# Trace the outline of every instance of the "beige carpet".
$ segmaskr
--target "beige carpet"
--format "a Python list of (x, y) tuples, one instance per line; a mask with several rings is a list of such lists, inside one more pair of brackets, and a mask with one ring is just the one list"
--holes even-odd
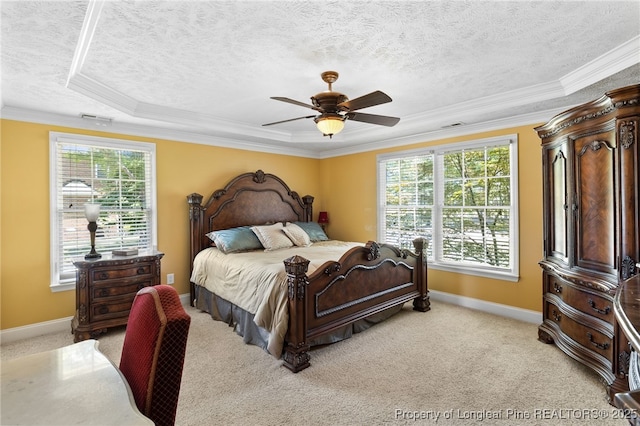
[[(565, 355), (553, 345), (546, 345), (537, 341), (537, 326), (438, 302), (432, 304), (432, 311), (425, 313), (412, 311), (409, 304), (396, 316), (346, 341), (313, 350), (311, 354), (311, 367), (297, 374), (293, 374), (260, 348), (246, 345), (229, 327), (192, 308), (187, 308), (192, 320), (177, 418), (177, 425), (261, 425), (300, 424), (323, 425), (413, 424), (551, 425), (560, 424), (627, 425), (625, 420), (612, 418), (620, 413), (607, 403), (605, 387), (595, 373)], [(73, 343), (71, 333), (58, 333), (1, 346), (2, 360)], [(117, 364), (125, 331), (121, 328), (110, 331), (100, 338), (100, 349)]]

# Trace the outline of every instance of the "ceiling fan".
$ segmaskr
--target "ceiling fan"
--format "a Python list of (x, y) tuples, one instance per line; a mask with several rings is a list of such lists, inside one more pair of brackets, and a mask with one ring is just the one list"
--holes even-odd
[(354, 111), (392, 101), (391, 97), (380, 91), (376, 91), (352, 100), (343, 94), (332, 90), (332, 85), (338, 78), (339, 74), (334, 71), (326, 71), (321, 74), (322, 80), (328, 84), (328, 91), (321, 92), (311, 97), (312, 105), (284, 97), (270, 97), (272, 99), (297, 105), (312, 109), (320, 113), (319, 115), (311, 115), (264, 124), (262, 126), (268, 126), (303, 119), (313, 118), (318, 129), (326, 136), (331, 137), (344, 129), (344, 122), (348, 119), (350, 120), (391, 127), (398, 123), (401, 118), (363, 113)]

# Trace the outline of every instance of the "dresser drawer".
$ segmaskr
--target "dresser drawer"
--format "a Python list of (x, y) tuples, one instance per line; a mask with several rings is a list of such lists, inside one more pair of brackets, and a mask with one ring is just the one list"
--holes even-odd
[(128, 297), (123, 297), (115, 301), (112, 301), (108, 303), (95, 303), (91, 304), (91, 311), (90, 316), (92, 321), (99, 321), (117, 318), (127, 318), (129, 314), (135, 295), (135, 293)]
[(612, 300), (591, 290), (584, 288), (580, 288), (560, 278), (550, 274), (548, 277), (546, 292), (554, 294), (561, 298), (567, 304), (587, 314), (601, 319), (613, 325), (614, 317)]
[(545, 304), (546, 318), (558, 325), (563, 334), (590, 351), (596, 352), (610, 361), (613, 357), (613, 333), (608, 331), (608, 324), (600, 322), (566, 305), (560, 301), (555, 301), (551, 298), (545, 298)]
[(128, 265), (124, 267), (104, 269), (96, 269), (91, 271), (92, 276), (91, 278), (94, 283), (101, 281), (120, 279), (149, 275), (151, 275), (152, 266), (148, 263), (142, 263), (135, 265)]
[(142, 277), (133, 280), (118, 282), (120, 283), (96, 283), (91, 289), (91, 301), (100, 302), (104, 299), (110, 299), (123, 296), (125, 295), (133, 297), (138, 291), (144, 287), (154, 285), (155, 281), (152, 276)]

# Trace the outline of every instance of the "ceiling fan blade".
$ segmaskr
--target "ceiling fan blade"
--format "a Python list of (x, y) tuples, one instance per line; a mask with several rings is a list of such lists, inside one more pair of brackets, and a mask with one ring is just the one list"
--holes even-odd
[(380, 91), (375, 91), (373, 92), (354, 99), (343, 102), (337, 105), (341, 110), (348, 111), (353, 111), (369, 107), (386, 103), (393, 101), (389, 96), (384, 93)]
[(315, 106), (298, 101), (289, 98), (283, 97), (271, 97), (271, 100), (272, 99), (304, 107), (313, 109), (314, 110), (321, 112), (323, 112), (321, 109)]
[(373, 124), (381, 125), (391, 127), (397, 124), (400, 120), (400, 118), (395, 117), (378, 115), (362, 113), (352, 112), (345, 114), (349, 120), (357, 121), (362, 122)]
[(263, 124), (261, 125), (264, 126), (268, 126), (276, 124), (279, 124), (292, 121), (303, 119), (311, 118), (315, 117), (315, 115), (311, 115), (309, 116), (299, 117), (291, 119), (284, 120), (280, 121)]

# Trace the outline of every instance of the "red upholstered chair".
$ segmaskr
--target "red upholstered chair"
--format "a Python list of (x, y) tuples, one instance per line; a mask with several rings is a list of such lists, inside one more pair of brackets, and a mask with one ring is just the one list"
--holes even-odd
[(120, 363), (120, 369), (131, 387), (138, 409), (158, 426), (165, 425), (174, 425), (182, 374), (188, 334), (191, 318), (184, 310), (177, 293), (173, 287), (166, 285), (144, 287), (137, 294), (133, 302), (126, 330)]

